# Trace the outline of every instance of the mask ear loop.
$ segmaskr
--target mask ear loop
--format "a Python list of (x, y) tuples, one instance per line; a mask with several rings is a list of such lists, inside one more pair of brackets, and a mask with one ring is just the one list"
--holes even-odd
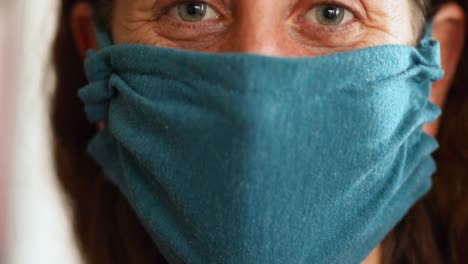
[(425, 30), (423, 37), (423, 38), (427, 39), (431, 39), (432, 38), (433, 26), (434, 18), (432, 18), (427, 22)]
[(419, 49), (420, 48), (430, 45), (428, 44), (433, 41), (432, 37), (433, 29), (433, 18), (431, 18), (426, 24), (426, 26), (424, 30), (424, 32), (420, 41), (418, 45)]
[(97, 3), (93, 5), (93, 18), (95, 35), (99, 48), (104, 48), (113, 45), (113, 41), (108, 31), (108, 29), (100, 14), (99, 10), (100, 8), (98, 3)]

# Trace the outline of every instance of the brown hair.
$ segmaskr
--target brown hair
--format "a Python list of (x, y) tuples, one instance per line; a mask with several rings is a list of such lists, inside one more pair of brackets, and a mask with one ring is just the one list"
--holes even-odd
[[(79, 88), (86, 84), (83, 69), (83, 63), (75, 46), (70, 27), (70, 16), (73, 5), (80, 0), (62, 0), (61, 12), (58, 31), (54, 47), (54, 62), (57, 75), (57, 84), (52, 103), (52, 128), (54, 135), (54, 152), (57, 175), (71, 208), (74, 230), (83, 257), (86, 263), (166, 263), (141, 225), (122, 194), (104, 178), (99, 168), (86, 152), (87, 143), (96, 132), (96, 127), (86, 121), (83, 106), (76, 95)], [(383, 263), (468, 263), (468, 164), (468, 90), (465, 82), (468, 75), (468, 50), (465, 46), (462, 60), (446, 103), (438, 137), (440, 148), (434, 155), (438, 166), (438, 171), (433, 177), (433, 187), (429, 194), (415, 204), (400, 223), (388, 235), (382, 243)], [(414, 0), (423, 15), (428, 14), (429, 0)], [(445, 0), (433, 0), (431, 4), (435, 7), (449, 1)]]

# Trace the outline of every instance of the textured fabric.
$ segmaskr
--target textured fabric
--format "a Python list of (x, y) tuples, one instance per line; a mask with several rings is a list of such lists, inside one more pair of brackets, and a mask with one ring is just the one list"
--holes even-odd
[(91, 122), (105, 122), (105, 128), (90, 142), (89, 151), (128, 200), (157, 246), (170, 263), (227, 263), (231, 264), (318, 263), (357, 263), (365, 258), (400, 220), (415, 202), (428, 192), (435, 167), (431, 154), (437, 147), (437, 141), (422, 132), (422, 125), (433, 120), (440, 114), (440, 110), (428, 101), (431, 83), (442, 77), (438, 42), (424, 38), (418, 47), (392, 45), (375, 47), (315, 58), (282, 58), (243, 54), (208, 54), (141, 45), (112, 45), (105, 32), (100, 32), (101, 50), (90, 53), (85, 64), (90, 84), (79, 91)]

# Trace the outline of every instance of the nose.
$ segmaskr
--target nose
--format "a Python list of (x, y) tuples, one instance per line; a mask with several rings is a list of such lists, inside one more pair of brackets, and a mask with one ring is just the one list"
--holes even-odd
[(224, 49), (231, 52), (250, 53), (265, 55), (276, 56), (285, 55), (286, 52), (280, 41), (282, 32), (278, 29), (263, 22), (259, 23), (248, 22), (244, 22), (234, 28), (223, 48)]
[[(255, 5), (251, 3), (242, 10), (235, 13), (243, 15), (241, 17), (237, 16), (229, 32), (220, 46), (219, 45), (220, 52), (249, 53), (270, 56), (277, 56), (286, 57), (299, 56), (303, 55), (300, 48), (291, 38), (285, 20), (288, 18), (279, 12), (283, 10), (274, 5), (261, 3), (264, 1), (257, 0)], [(242, 5), (238, 8), (243, 8)]]

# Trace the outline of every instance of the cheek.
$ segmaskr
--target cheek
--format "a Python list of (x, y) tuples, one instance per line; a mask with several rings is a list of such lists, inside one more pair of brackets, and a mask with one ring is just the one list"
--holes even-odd
[(429, 135), (435, 137), (437, 135), (440, 125), (440, 119), (438, 119), (432, 123), (424, 125), (423, 127), (423, 131)]

